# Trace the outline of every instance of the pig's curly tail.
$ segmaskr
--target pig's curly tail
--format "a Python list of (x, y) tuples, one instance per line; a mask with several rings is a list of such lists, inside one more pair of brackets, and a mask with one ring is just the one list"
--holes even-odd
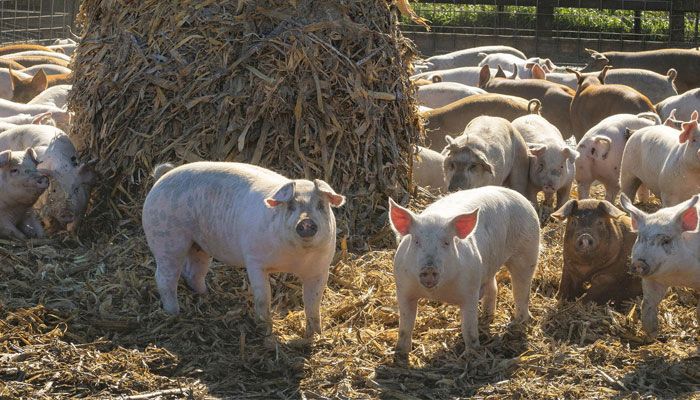
[(153, 171), (153, 175), (155, 179), (155, 181), (157, 181), (165, 174), (171, 170), (175, 168), (175, 166), (171, 163), (165, 163), (159, 165), (155, 167)]

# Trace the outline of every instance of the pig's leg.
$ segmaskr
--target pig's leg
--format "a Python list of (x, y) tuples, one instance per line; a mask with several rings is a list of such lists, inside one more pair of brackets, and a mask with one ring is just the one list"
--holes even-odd
[(552, 208), (554, 204), (554, 195), (551, 193), (544, 192), (544, 200), (543, 205), (549, 208)]
[(482, 305), (487, 322), (490, 323), (492, 322), (494, 317), (497, 301), (497, 283), (495, 275), (491, 280), (482, 285)]
[(160, 295), (164, 310), (171, 315), (177, 315), (179, 312), (179, 306), (177, 296), (177, 290), (178, 282), (184, 262), (184, 253), (171, 253), (169, 254), (156, 255), (156, 281), (158, 290)]
[(24, 234), (28, 237), (44, 238), (46, 235), (44, 230), (36, 215), (33, 211), (30, 211), (27, 216), (24, 220), (22, 225), (23, 229), (22, 230)]
[(658, 307), (661, 301), (664, 297), (669, 287), (647, 279), (642, 279), (643, 297), (641, 314), (642, 326), (649, 337), (654, 338), (658, 332)]
[(22, 232), (10, 221), (0, 221), (0, 237), (3, 237), (12, 239), (25, 240), (27, 239), (26, 235)]
[(620, 184), (622, 192), (633, 202), (634, 202), (636, 192), (642, 183), (639, 179), (630, 173), (622, 171), (620, 179)]
[(511, 274), (512, 288), (515, 306), (515, 322), (525, 322), (530, 319), (529, 308), (529, 300), (531, 284), (536, 266), (537, 254), (534, 261), (525, 255), (518, 254), (510, 259), (505, 265)]
[(467, 349), (475, 347), (479, 345), (478, 328), (478, 293), (470, 293), (466, 295), (465, 303), (461, 305), (461, 329), (464, 342)]
[(190, 288), (195, 292), (199, 294), (207, 294), (207, 289), (205, 279), (207, 273), (212, 259), (209, 255), (196, 245), (194, 245), (189, 250), (184, 268), (183, 275)]
[[(590, 180), (585, 182), (577, 182), (578, 184), (578, 199), (582, 200), (590, 198), (590, 188), (591, 184)], [(560, 203), (558, 203), (557, 206), (560, 207)]]
[(255, 263), (246, 263), (246, 267), (250, 283), (254, 301), (254, 308), (257, 316), (265, 326), (266, 331), (265, 333), (269, 335), (272, 331), (272, 324), (270, 312), (271, 302), (271, 290), (269, 280), (269, 274), (264, 269), (262, 265)]
[(577, 286), (570, 272), (570, 267), (565, 264), (563, 268), (562, 276), (557, 294), (557, 298), (561, 301), (572, 301), (576, 299), (578, 290)]
[(569, 199), (572, 185), (572, 182), (569, 182), (569, 183), (561, 188), (557, 191), (557, 208), (559, 208), (563, 206)]
[(608, 202), (614, 203), (614, 201), (620, 190), (620, 185), (618, 181), (616, 180), (611, 180), (603, 182), (606, 190), (605, 200), (610, 201)]
[(399, 311), (399, 330), (397, 346), (397, 352), (404, 354), (410, 353), (412, 345), (412, 334), (415, 323), (417, 311), (417, 298), (411, 297), (397, 289), (397, 296)]
[(323, 293), (326, 287), (329, 273), (327, 269), (324, 268), (323, 272), (319, 275), (302, 279), (303, 291), (303, 297), (304, 309), (306, 320), (306, 324), (305, 337), (310, 337), (314, 334), (320, 334), (322, 330), (321, 323), (321, 317), (320, 310)]
[(537, 187), (531, 183), (528, 183), (527, 190), (526, 198), (537, 208), (537, 195), (539, 192), (540, 188)]

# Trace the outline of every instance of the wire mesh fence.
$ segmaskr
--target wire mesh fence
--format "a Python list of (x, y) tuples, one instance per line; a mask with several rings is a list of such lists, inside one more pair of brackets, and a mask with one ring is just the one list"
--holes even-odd
[(71, 28), (81, 0), (0, 0), (0, 43), (25, 42), (46, 43), (58, 38), (70, 37)]

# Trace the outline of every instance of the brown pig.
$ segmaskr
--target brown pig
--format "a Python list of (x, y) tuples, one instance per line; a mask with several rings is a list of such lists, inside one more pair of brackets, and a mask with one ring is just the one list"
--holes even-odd
[[(584, 300), (604, 304), (609, 301), (619, 302), (642, 294), (641, 279), (628, 274), (630, 254), (637, 235), (631, 231), (631, 222), (624, 212), (605, 200), (585, 199), (587, 200), (571, 200), (551, 215), (560, 220), (566, 220), (563, 253), (564, 263), (562, 276), (557, 297), (560, 301), (564, 300), (571, 301), (585, 294)], [(585, 283), (590, 283), (590, 288), (585, 288)]]

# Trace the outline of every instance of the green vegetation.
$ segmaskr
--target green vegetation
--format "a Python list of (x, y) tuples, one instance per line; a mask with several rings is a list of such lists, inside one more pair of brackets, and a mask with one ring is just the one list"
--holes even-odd
[[(506, 30), (531, 31), (535, 29), (536, 9), (532, 7), (506, 6), (500, 14), (494, 6), (446, 4), (411, 2), (417, 14), (431, 21), (431, 26), (437, 31), (445, 30), (454, 31), (464, 27), (467, 32), (475, 28), (501, 28)], [(620, 34), (634, 34), (634, 11), (564, 8), (555, 8), (555, 29), (559, 36), (580, 37), (618, 38)], [(641, 13), (641, 34), (645, 35), (647, 40), (668, 40), (668, 13), (646, 11)], [(685, 32), (687, 40), (693, 40), (695, 33), (695, 15), (687, 13)], [(410, 20), (404, 19), (404, 24), (411, 25)]]

